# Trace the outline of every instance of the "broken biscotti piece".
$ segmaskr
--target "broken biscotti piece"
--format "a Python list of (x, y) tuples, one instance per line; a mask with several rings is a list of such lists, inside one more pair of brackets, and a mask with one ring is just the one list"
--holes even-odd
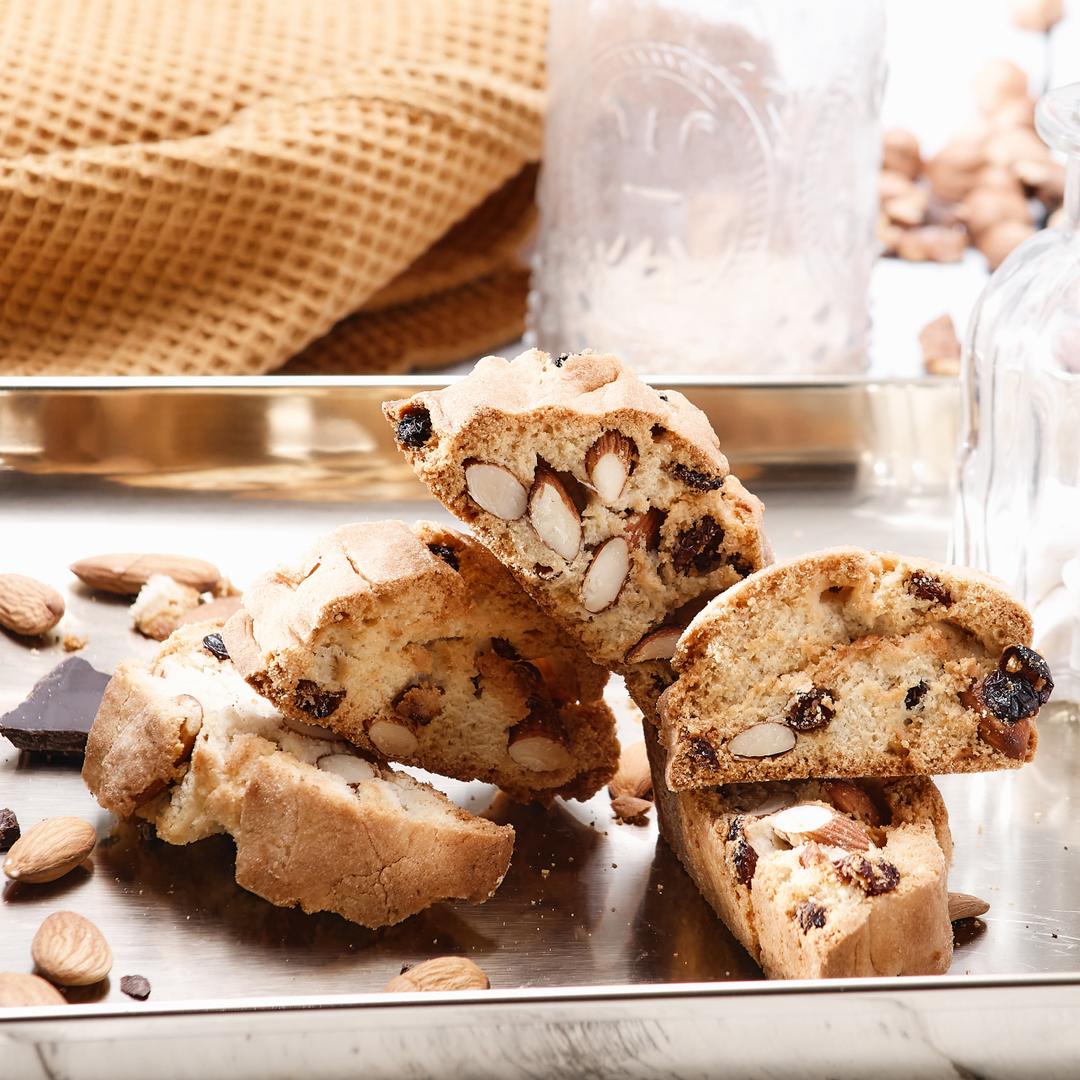
[(370, 928), (394, 924), (439, 901), (459, 898), (481, 903), (495, 891), (507, 870), (514, 840), (513, 829), (468, 814), (431, 787), (373, 761), (326, 729), (288, 720), (252, 690), (232, 666), (212, 624), (183, 627), (167, 641), (151, 665), (121, 663), (109, 684), (88, 740), (83, 777), (100, 804), (123, 817), (138, 815), (153, 823), (164, 840), (183, 845), (220, 832), (235, 838), (237, 884), (278, 905), (334, 912)]
[(1035, 717), (1054, 686), (1044, 659), (1030, 649), (1031, 617), (995, 580), (972, 571), (852, 548), (823, 551), (770, 567), (718, 597), (696, 617), (680, 641), (672, 663), (679, 679), (659, 698), (660, 729), (669, 751), (668, 783), (675, 790), (742, 781), (827, 776), (894, 776), (983, 771), (1016, 767), (1033, 758), (1037, 740)]
[(612, 356), (589, 352), (556, 358), (532, 349), (509, 362), (496, 356), (482, 359), (468, 377), (444, 389), (384, 404), (384, 413), (393, 425), (398, 446), (430, 489), (457, 517), (468, 523), (542, 607), (580, 640), (594, 661), (613, 667), (671, 655), (679, 633), (696, 607), (770, 561), (759, 501), (732, 475), (706, 416), (675, 391), (655, 392)]
[(227, 623), (222, 636), (238, 670), (261, 694), (294, 720), (323, 723), (357, 745), (389, 758), (462, 780), (478, 779), (498, 785), (518, 800), (592, 796), (613, 774), (618, 755), (613, 714), (601, 698), (608, 673), (587, 660), (575, 643), (526, 596), (503, 566), (476, 540), (439, 525), (383, 522), (345, 526), (319, 541), (298, 565), (266, 575), (245, 594), (244, 608)]
[(949, 968), (953, 938), (948, 908), (947, 869), (952, 849), (947, 812), (938, 790), (929, 778), (800, 780), (725, 785), (705, 791), (671, 792), (664, 783), (663, 750), (650, 726), (646, 727), (661, 832), (714, 910), (770, 978), (817, 978), (941, 974)]

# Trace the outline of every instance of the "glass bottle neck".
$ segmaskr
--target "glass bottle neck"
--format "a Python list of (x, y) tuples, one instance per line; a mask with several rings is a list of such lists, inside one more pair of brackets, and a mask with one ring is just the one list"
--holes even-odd
[(1064, 213), (1070, 228), (1075, 230), (1080, 229), (1080, 154), (1071, 154), (1068, 159), (1066, 166), (1066, 175), (1064, 201)]

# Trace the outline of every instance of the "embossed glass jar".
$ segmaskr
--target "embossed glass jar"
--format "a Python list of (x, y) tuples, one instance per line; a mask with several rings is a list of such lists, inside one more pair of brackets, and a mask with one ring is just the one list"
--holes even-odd
[(1036, 647), (1048, 660), (1055, 678), (1057, 699), (1080, 701), (1080, 83), (1049, 92), (1038, 104), (1036, 119), (1040, 135), (1053, 148), (1068, 156), (1062, 226), (1039, 231), (1013, 252), (992, 276), (973, 314), (965, 343), (962, 373), (964, 413), (954, 551), (956, 561), (979, 567), (1005, 580), (1034, 613)]
[(530, 302), (530, 336), (535, 343), (556, 352), (587, 347), (611, 350), (644, 372), (736, 372), (783, 375), (860, 370), (866, 363), (869, 273), (876, 254), (877, 176), (880, 159), (879, 107), (883, 77), (884, 14), (879, 0), (553, 0), (549, 41), (550, 102), (540, 192), (541, 221)]

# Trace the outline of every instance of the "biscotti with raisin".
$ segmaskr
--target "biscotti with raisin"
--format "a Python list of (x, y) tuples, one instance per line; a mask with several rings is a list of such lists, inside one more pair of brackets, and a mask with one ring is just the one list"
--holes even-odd
[(466, 813), (433, 788), (370, 757), (327, 729), (287, 719), (253, 691), (234, 669), (212, 623), (176, 630), (150, 664), (122, 663), (109, 683), (88, 738), (83, 777), (101, 806), (123, 817), (139, 816), (153, 823), (161, 839), (182, 845), (222, 832), (235, 838), (237, 883), (278, 906), (299, 906), (307, 912), (332, 911), (370, 928), (395, 924), (435, 903), (453, 898), (482, 902), (496, 890), (509, 866), (515, 831)]
[(811, 554), (769, 567), (717, 597), (697, 616), (681, 638), (671, 663), (678, 678), (658, 700), (661, 732), (668, 750), (668, 783), (675, 790), (757, 780), (815, 777), (927, 775), (1013, 768), (1033, 759), (1037, 742), (1036, 715), (1054, 686), (1044, 660), (1030, 649), (1031, 618), (997, 581), (978, 573), (918, 559), (846, 548)]
[(666, 761), (654, 727), (645, 725), (661, 833), (712, 908), (770, 978), (827, 978), (941, 974), (950, 966), (953, 939), (948, 907), (947, 870), (952, 848), (945, 805), (929, 778), (798, 780), (725, 785), (702, 791), (671, 792), (664, 780)]
[(479, 536), (542, 607), (580, 640), (594, 661), (613, 667), (670, 655), (681, 628), (706, 600), (770, 561), (760, 503), (731, 472), (706, 416), (675, 391), (656, 392), (611, 355), (589, 352), (554, 358), (532, 349), (511, 361), (493, 356), (480, 361), (469, 376), (442, 390), (428, 391), (383, 405), (400, 449), (438, 499)]
[(346, 526), (319, 540), (297, 564), (263, 576), (244, 595), (244, 607), (224, 626), (223, 640), (238, 670), (261, 695), (294, 720), (323, 724), (351, 742), (388, 759), (461, 780), (480, 780), (496, 784), (520, 801), (548, 800), (554, 796), (589, 798), (612, 776), (618, 754), (613, 715), (601, 696), (609, 673), (596, 665), (535, 605), (482, 543), (439, 525), (380, 522)]

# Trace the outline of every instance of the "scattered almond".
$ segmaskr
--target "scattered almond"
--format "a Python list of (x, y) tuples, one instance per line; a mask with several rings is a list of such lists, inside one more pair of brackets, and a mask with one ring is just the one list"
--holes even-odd
[(651, 801), (627, 795), (620, 795), (611, 800), (612, 811), (617, 821), (621, 823), (636, 825), (646, 825), (648, 819), (647, 815), (653, 805)]
[(958, 375), (960, 369), (961, 347), (953, 321), (948, 314), (943, 314), (928, 324), (920, 331), (919, 340), (922, 351), (925, 370), (930, 374), (939, 375)]
[(942, 226), (927, 225), (903, 231), (898, 241), (897, 252), (902, 259), (919, 262), (926, 261), (948, 263), (961, 261), (967, 247), (968, 239), (965, 230)]
[(631, 796), (638, 799), (651, 799), (653, 790), (651, 773), (644, 741), (639, 740), (622, 748), (617, 769), (608, 787), (609, 795), (614, 799), (620, 796)]
[(3, 872), (12, 880), (35, 884), (51, 882), (65, 875), (83, 862), (91, 854), (96, 842), (96, 832), (89, 823), (74, 817), (56, 817), (43, 820), (25, 832), (12, 846), (3, 863)]
[(883, 168), (892, 171), (912, 180), (918, 178), (922, 165), (918, 138), (911, 132), (903, 129), (893, 128), (885, 132), (883, 138)]
[(400, 974), (389, 981), (384, 988), (384, 992), (416, 992), (476, 990), (490, 989), (489, 979), (480, 967), (465, 957), (449, 956), (432, 959), (413, 966), (403, 968)]
[(36, 975), (23, 973), (0, 972), (0, 1008), (31, 1006), (64, 1005), (68, 1003), (53, 985)]
[(92, 922), (75, 912), (59, 911), (46, 918), (35, 935), (31, 945), (31, 954), (37, 969), (52, 983), (63, 986), (83, 986), (95, 984), (105, 978), (112, 966), (112, 953), (106, 939)]
[(1030, 225), (1032, 220), (1031, 209), (1022, 194), (998, 189), (985, 189), (975, 188), (965, 197), (957, 213), (976, 242), (991, 228), (1000, 222), (1013, 221)]
[(1005, 260), (1012, 251), (1036, 232), (1033, 227), (1019, 222), (1011, 222), (1005, 221), (987, 230), (980, 238), (976, 246), (986, 258), (991, 270), (996, 270)]
[(948, 910), (950, 921), (955, 921), (967, 918), (979, 917), (989, 911), (990, 907), (989, 903), (979, 898), (969, 894), (950, 892), (948, 896)]
[(163, 554), (107, 554), (79, 560), (70, 567), (71, 571), (87, 585), (98, 590), (124, 596), (135, 596), (153, 575), (164, 575), (199, 592), (216, 591), (222, 579), (219, 569), (208, 562), (186, 556)]
[(1064, 0), (1009, 0), (1009, 12), (1012, 23), (1019, 28), (1035, 32), (1046, 33), (1064, 18)]
[(1013, 62), (1005, 59), (993, 59), (984, 64), (977, 73), (973, 82), (973, 89), (976, 100), (984, 115), (992, 115), (1010, 100), (1027, 97), (1029, 92), (1029, 80), (1025, 71)]
[(55, 589), (33, 578), (18, 574), (0, 574), (0, 625), (15, 634), (32, 637), (42, 635), (55, 626), (63, 616), (65, 609), (64, 600)]

